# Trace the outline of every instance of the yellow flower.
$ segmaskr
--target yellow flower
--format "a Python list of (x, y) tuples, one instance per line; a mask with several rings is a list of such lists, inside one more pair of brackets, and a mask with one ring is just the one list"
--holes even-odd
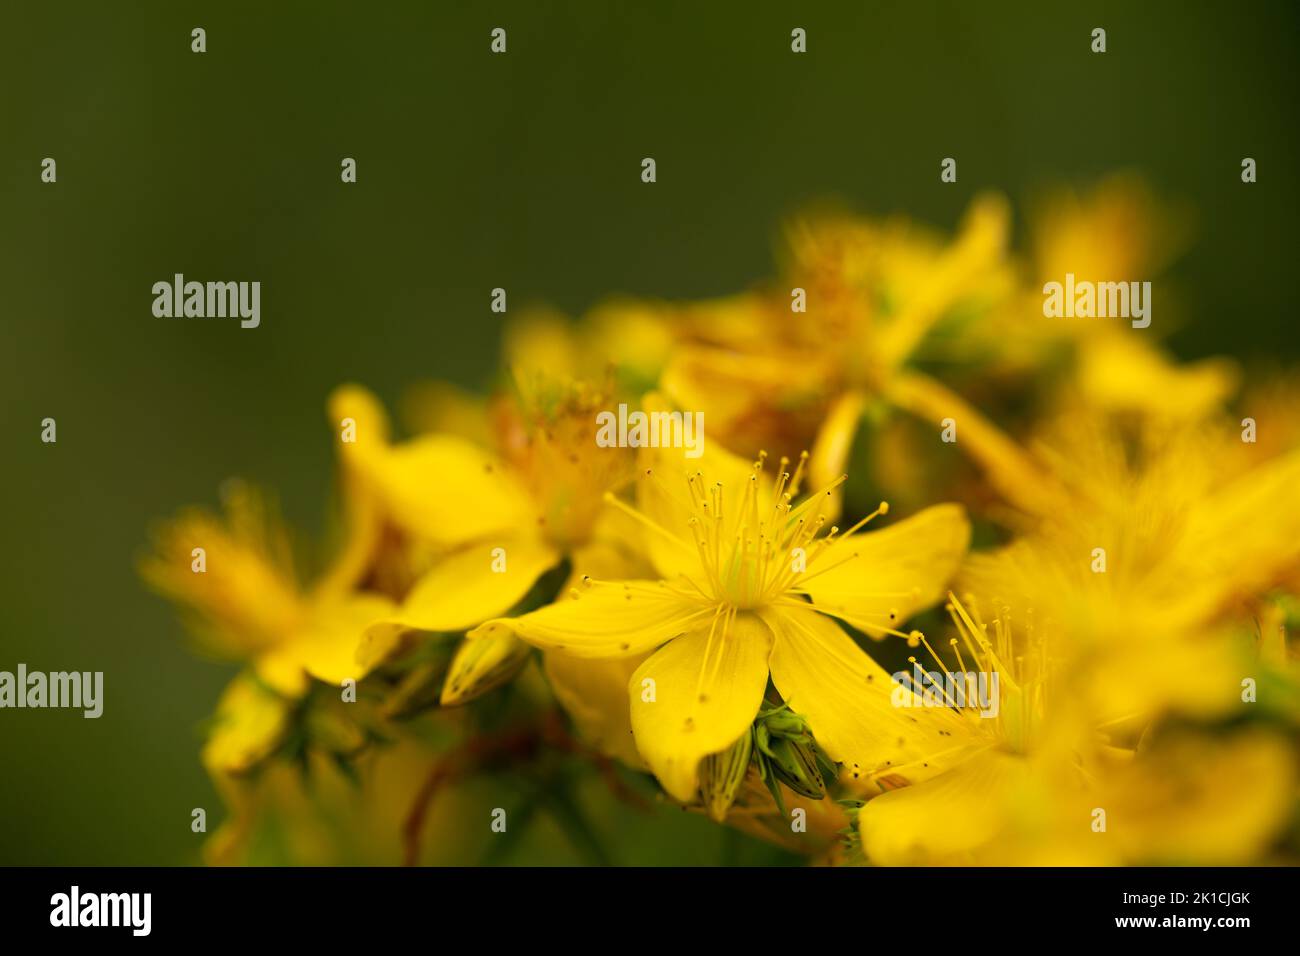
[(804, 462), (789, 473), (783, 459), (775, 483), (765, 475), (763, 457), (751, 467), (714, 446), (694, 466), (669, 465), (670, 453), (646, 459), (666, 464), (645, 468), (639, 483), (639, 509), (624, 506), (648, 528), (649, 551), (661, 580), (587, 581), (576, 596), (522, 616), (489, 622), (474, 633), (479, 637), (506, 629), (538, 647), (585, 658), (618, 659), (650, 654), (630, 677), (631, 721), (637, 748), (668, 792), (685, 803), (696, 797), (698, 764), (704, 757), (723, 751), (747, 731), (763, 699), (769, 676), (786, 702), (808, 720), (819, 743), (836, 761), (872, 767), (911, 752), (918, 744), (910, 725), (889, 705), (888, 677), (835, 622), (835, 617), (875, 637), (893, 634), (904, 619), (937, 599), (966, 548), (970, 529), (959, 507), (936, 506), (879, 533), (859, 533), (884, 507), (846, 530), (828, 529), (823, 505), (832, 489), (824, 488), (796, 505)]
[(858, 828), (868, 861), (881, 865), (1014, 865), (1018, 866), (1227, 865), (1259, 864), (1284, 831), (1293, 808), (1297, 778), (1293, 755), (1283, 739), (1263, 730), (1249, 729), (1222, 736), (1183, 733), (1155, 743), (1148, 752), (1106, 751), (1084, 771), (1059, 763), (987, 749), (932, 780), (886, 793), (867, 802), (859, 812)]
[(1139, 413), (1166, 420), (1203, 418), (1220, 409), (1236, 388), (1239, 373), (1234, 363), (1225, 359), (1207, 359), (1192, 363), (1176, 364), (1144, 338), (1117, 330), (1110, 334), (1098, 335), (1080, 344), (1077, 371), (1079, 391), (1087, 402), (1095, 407), (1118, 413)]
[[(1294, 793), (1294, 758), (1275, 734), (1252, 730), (1222, 738), (1160, 733), (1136, 752), (1118, 744), (1115, 725), (1089, 708), (1088, 696), (1079, 692), (1066, 634), (1028, 614), (1016, 625), (1005, 607), (988, 623), (953, 598), (949, 608), (958, 632), (945, 659), (925, 645), (937, 667), (923, 665), (919, 682), (901, 687), (907, 707), (923, 724), (939, 729), (941, 744), (910, 762), (873, 776), (886, 792), (869, 800), (858, 813), (858, 831), (868, 860), (883, 865), (1110, 865), (1128, 862), (1185, 863), (1236, 863), (1253, 861), (1284, 824)], [(937, 674), (975, 675), (950, 686)]]
[(941, 658), (927, 640), (921, 639), (931, 660), (908, 659), (914, 670), (897, 684), (895, 703), (930, 732), (924, 737), (935, 744), (908, 760), (874, 772), (869, 779), (888, 791), (868, 801), (858, 814), (858, 827), (867, 860), (884, 865), (973, 862), (1014, 824), (1041, 837), (1054, 831), (1061, 816), (1078, 816), (1081, 837), (1086, 831), (1086, 778), (1079, 768), (1084, 757), (1091, 759), (1105, 741), (1060, 689), (1057, 653), (1060, 637), (1032, 624), (1014, 624), (1005, 609), (987, 625), (951, 595), (948, 610), (958, 630), (946, 658)]
[[(1174, 362), (1158, 344), (1179, 325), (1178, 296), (1161, 274), (1186, 243), (1188, 216), (1184, 210), (1157, 201), (1139, 179), (1125, 176), (1110, 178), (1084, 195), (1062, 188), (1031, 208), (1029, 261), (1020, 269), (1025, 283), (980, 316), (980, 321), (949, 324), (929, 356), (954, 369), (976, 367), (981, 385), (1043, 373), (1049, 389), (1098, 410), (1170, 420), (1196, 420), (1219, 410), (1236, 389), (1240, 373), (1235, 362), (1221, 358), (1185, 363)], [(1043, 315), (1045, 283), (1062, 283), (1069, 274), (1084, 282), (1152, 282), (1158, 306), (1152, 327), (1136, 331), (1122, 318), (1048, 318)], [(936, 402), (926, 402), (914, 382), (897, 384), (887, 397), (893, 402), (934, 422), (955, 415), (952, 404), (935, 393)]]
[(1102, 281), (1149, 279), (1166, 268), (1186, 246), (1191, 229), (1188, 209), (1159, 201), (1140, 179), (1127, 174), (1107, 178), (1081, 196), (1076, 190), (1060, 189), (1035, 205), (1030, 216), (1036, 286), (1053, 279), (1061, 281), (1067, 272), (1074, 272), (1081, 280)]
[(438, 549), (430, 570), (415, 583), (394, 622), (426, 631), (458, 631), (505, 611), (519, 601), (543, 572), (557, 565), (565, 554), (598, 539), (604, 528), (600, 494), (628, 478), (632, 461), (604, 453), (593, 442), (596, 395), (575, 388), (553, 409), (500, 410), (496, 449), (488, 449), (453, 434), (428, 434), (397, 444), (389, 443), (386, 417), (376, 401), (357, 386), (344, 386), (331, 398), (334, 418), (357, 421), (356, 441), (343, 445), (345, 456), (381, 500), (386, 521)]
[[(628, 517), (604, 505), (603, 494), (630, 480), (634, 460), (629, 450), (600, 448), (595, 442), (595, 415), (609, 404), (610, 392), (535, 367), (516, 367), (514, 396), (497, 398), (486, 410), (494, 447), (487, 448), (454, 434), (427, 434), (399, 444), (389, 443), (386, 418), (375, 399), (353, 385), (339, 390), (332, 399), (333, 417), (358, 423), (357, 440), (343, 445), (346, 460), (381, 503), (384, 522), (433, 548), (425, 570), (414, 579), (396, 612), (366, 624), (359, 654), (371, 666), (394, 657), (424, 634), (462, 632), (518, 605), (544, 574), (569, 560), (572, 581), (587, 573), (634, 573), (640, 567), (636, 537)], [(548, 654), (544, 665), (561, 701), (569, 708), (586, 736), (605, 752), (637, 764), (625, 713), (594, 708), (591, 703), (622, 687), (627, 677), (608, 667), (577, 666), (559, 654)], [(455, 652), (439, 698), (444, 705), (462, 704), (510, 680), (527, 662), (530, 649), (510, 633), (465, 639)], [(529, 337), (547, 333), (536, 323), (527, 326)]]
[(191, 623), (208, 649), (224, 657), (250, 662), (260, 679), (284, 695), (295, 697), (304, 693), (311, 678), (336, 684), (347, 678), (361, 679), (365, 672), (355, 661), (355, 635), (365, 623), (391, 611), (391, 603), (379, 595), (352, 591), (327, 574), (328, 587), (301, 588), (294, 578), (286, 535), (259, 495), (246, 485), (234, 482), (225, 489), (225, 519), (194, 508), (158, 528), (153, 553), (142, 562), (141, 572), (149, 583), (188, 611)]
[(1264, 726), (1247, 726), (1209, 734), (1188, 729), (1159, 734), (1140, 748), (1135, 759), (1104, 780), (1097, 804), (1107, 811), (1107, 830), (1116, 845), (1111, 854), (1119, 862), (1165, 865), (1205, 865), (1228, 866), (1269, 862), (1268, 854), (1292, 822), (1300, 779), (1293, 742)]
[(222, 487), (225, 518), (200, 508), (187, 509), (171, 521), (158, 525), (153, 536), (153, 551), (141, 563), (141, 574), (157, 591), (191, 611), (191, 623), (208, 649), (228, 658), (249, 659), (278, 646), (304, 617), (302, 597), (293, 573), (291, 549), (287, 535), (259, 494), (245, 484), (231, 481)]
[(141, 573), (154, 588), (180, 605), (206, 648), (217, 655), (247, 663), (258, 680), (239, 676), (224, 693), (204, 759), (212, 769), (242, 773), (272, 751), (286, 728), (291, 702), (305, 694), (313, 678), (338, 686), (346, 679), (361, 680), (367, 672), (355, 659), (357, 636), (366, 624), (392, 611), (392, 603), (380, 595), (352, 591), (348, 579), (328, 572), (312, 590), (301, 589), (294, 575), (287, 535), (263, 499), (249, 486), (235, 482), (224, 488), (225, 518), (195, 508), (160, 526), (155, 535), (153, 553), (142, 562)]
[(654, 385), (673, 345), (676, 321), (673, 309), (665, 304), (625, 298), (613, 298), (601, 303), (575, 322), (552, 310), (533, 308), (525, 311), (506, 325), (502, 343), (502, 363), (519, 383), (530, 379), (596, 381), (611, 375), (620, 393), (639, 395)]
[[(1033, 276), (1023, 314), (1014, 327), (993, 325), (987, 332), (1006, 340), (1066, 344), (1073, 349), (1076, 375), (1059, 378), (1067, 388), (1077, 387), (1086, 405), (1112, 412), (1144, 414), (1166, 419), (1194, 420), (1217, 411), (1236, 389), (1239, 375), (1235, 363), (1222, 358), (1181, 364), (1170, 360), (1158, 344), (1176, 325), (1176, 299), (1166, 281), (1155, 282), (1188, 242), (1190, 216), (1185, 209), (1158, 201), (1138, 178), (1116, 175), (1083, 195), (1061, 189), (1031, 212)], [(1044, 319), (1041, 290), (1047, 281), (1063, 282), (1068, 272), (1082, 281), (1100, 282), (1153, 281), (1161, 318), (1148, 330), (1135, 332), (1126, 321), (1114, 319)]]
[(982, 195), (971, 204), (955, 238), (950, 241), (902, 218), (878, 222), (839, 216), (799, 217), (786, 226), (782, 268), (784, 284), (805, 288), (809, 297), (808, 321), (786, 322), (790, 336), (822, 354), (837, 355), (846, 380), (855, 386), (878, 387), (922, 348), (928, 334), (957, 308), (981, 311), (1005, 296), (1012, 288), (1005, 252), (1010, 213), (1006, 201), (998, 195)]
[(1234, 702), (1249, 662), (1249, 642), (1241, 639), (1242, 609), (1282, 581), (1300, 564), (1300, 509), (1292, 492), (1300, 480), (1300, 453), (1294, 452), (1253, 468), (1235, 429), (1184, 427), (1128, 434), (1109, 423), (1076, 415), (1059, 423), (1052, 444), (1042, 443), (1035, 461), (1042, 463), (1043, 484), (1013, 487), (1014, 501), (1030, 514), (1023, 537), (994, 552), (972, 556), (962, 572), (962, 586), (1032, 610), (1039, 620), (1068, 632), (1075, 667), (1095, 677), (1083, 686), (1097, 708), (1113, 717), (1151, 715), (1166, 707), (1212, 713)]
[[(1005, 201), (988, 195), (975, 200), (953, 242), (948, 243), (913, 224), (898, 220), (879, 222), (837, 214), (801, 216), (788, 224), (784, 234), (782, 276), (773, 289), (679, 308), (675, 323), (684, 339), (663, 370), (662, 388), (679, 407), (703, 410), (713, 433), (730, 449), (765, 447), (787, 455), (810, 447), (809, 478), (817, 484), (827, 483), (844, 470), (861, 415), (871, 400), (888, 396), (891, 379), (926, 348), (929, 335), (947, 318), (980, 314), (1008, 297), (1014, 280), (1003, 259), (1009, 215)], [(806, 311), (791, 312), (796, 288), (806, 296)]]

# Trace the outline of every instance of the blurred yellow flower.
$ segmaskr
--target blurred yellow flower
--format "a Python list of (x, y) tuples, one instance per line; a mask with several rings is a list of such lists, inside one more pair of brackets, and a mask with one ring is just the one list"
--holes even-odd
[[(1109, 865), (1125, 863), (1242, 862), (1257, 857), (1285, 824), (1296, 782), (1295, 757), (1275, 734), (1260, 730), (1235, 733), (1224, 739), (1186, 733), (1161, 736), (1135, 753), (1116, 744), (1105, 716), (1089, 710), (1087, 696), (1078, 694), (1066, 634), (1031, 617), (1014, 626), (1005, 607), (988, 623), (953, 598), (949, 609), (959, 633), (946, 660), (925, 643), (938, 670), (925, 663), (922, 678), (911, 688), (928, 702), (914, 711), (922, 722), (941, 728), (942, 743), (910, 764), (878, 776), (888, 791), (867, 801), (858, 814), (858, 828), (866, 858), (880, 865)], [(997, 707), (959, 694), (977, 683), (998, 695)], [(971, 675), (970, 683), (954, 692), (943, 681), (953, 666), (958, 676)]]
[(597, 448), (592, 439), (595, 409), (602, 407), (598, 394), (575, 385), (553, 408), (498, 409), (498, 449), (486, 449), (454, 434), (427, 434), (399, 444), (389, 443), (386, 417), (376, 401), (356, 385), (342, 388), (331, 398), (332, 417), (357, 422), (356, 441), (343, 446), (345, 456), (381, 500), (388, 522), (439, 549), (431, 570), (416, 582), (394, 621), (406, 626), (431, 631), (460, 631), (516, 604), (544, 571), (557, 565), (565, 554), (599, 539), (604, 530), (600, 494), (630, 478), (632, 459)]
[(928, 336), (946, 316), (980, 314), (1013, 292), (1013, 276), (1003, 261), (1009, 213), (1004, 199), (983, 195), (973, 203), (951, 244), (903, 219), (878, 222), (839, 214), (813, 214), (791, 220), (784, 231), (782, 277), (777, 288), (680, 308), (677, 323), (684, 341), (671, 355), (662, 375), (662, 388), (680, 407), (703, 410), (713, 433), (730, 449), (765, 447), (787, 456), (811, 447), (810, 480), (825, 484), (844, 470), (861, 414), (869, 401), (888, 396), (890, 380), (922, 350)]
[(187, 610), (189, 622), (207, 649), (221, 656), (246, 662), (262, 687), (238, 677), (223, 697), (206, 754), (208, 765), (238, 773), (269, 753), (285, 728), (289, 703), (305, 694), (313, 677), (337, 687), (346, 679), (361, 680), (367, 672), (355, 659), (357, 636), (366, 624), (392, 611), (392, 603), (380, 595), (355, 591), (336, 575), (326, 574), (315, 588), (303, 590), (295, 580), (287, 535), (263, 498), (245, 483), (231, 482), (224, 489), (225, 518), (192, 508), (156, 530), (153, 552), (141, 562), (141, 573), (152, 586)]
[(1002, 549), (971, 556), (961, 575), (963, 587), (1033, 610), (1041, 622), (1064, 629), (1071, 639), (1074, 664), (1095, 676), (1085, 687), (1096, 707), (1114, 718), (1155, 714), (1165, 707), (1212, 713), (1236, 701), (1252, 650), (1241, 635), (1242, 608), (1283, 581), (1300, 560), (1300, 507), (1292, 491), (1300, 480), (1300, 452), (1254, 467), (1241, 467), (1250, 461), (1236, 430), (1184, 427), (1130, 434), (1107, 422), (1077, 414), (1056, 424), (1037, 456), (1053, 480), (1016, 501), (1033, 515), (1023, 536)]

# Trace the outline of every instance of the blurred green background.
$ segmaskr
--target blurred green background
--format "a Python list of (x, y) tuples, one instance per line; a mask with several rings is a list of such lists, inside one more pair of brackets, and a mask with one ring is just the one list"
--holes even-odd
[[(901, 211), (948, 229), (979, 189), (1000, 188), (1022, 205), (1039, 188), (1131, 169), (1197, 212), (1197, 241), (1172, 271), (1193, 294), (1173, 348), (1188, 358), (1222, 351), (1246, 358), (1294, 355), (1294, 226), (1297, 207), (1297, 6), (1289, 0), (1244, 3), (606, 2), (315, 3), (185, 2), (9, 4), (0, 16), (0, 521), (0, 668), (104, 670), (106, 713), (96, 722), (69, 711), (0, 711), (0, 863), (184, 863), (198, 859), (189, 809), (220, 805), (198, 762), (199, 728), (233, 670), (192, 656), (171, 608), (141, 588), (134, 566), (150, 522), (189, 502), (213, 503), (220, 481), (237, 474), (278, 489), (287, 517), (312, 534), (322, 529), (333, 461), (322, 401), (337, 382), (359, 380), (390, 401), (426, 377), (477, 386), (492, 374), (500, 320), (488, 310), (490, 289), (505, 286), (513, 309), (540, 302), (578, 313), (612, 292), (686, 298), (733, 292), (768, 274), (777, 220), (806, 201), (835, 197), (866, 213)], [(262, 281), (262, 327), (250, 332), (229, 321), (155, 319), (150, 285), (179, 272), (193, 278)], [(691, 817), (660, 814), (619, 862), (707, 862), (766, 859)], [(564, 841), (541, 840), (528, 861), (571, 862)], [(508, 29), (509, 53), (489, 55), (489, 29)], [(958, 157), (959, 183), (939, 183), (939, 159)], [(359, 183), (339, 183), (341, 157), (358, 159)], [(1259, 183), (1240, 183), (1241, 157), (1259, 160)], [(809, 53), (790, 54), (791, 27), (808, 30)], [(43, 417), (58, 419), (58, 445), (39, 442)], [(641, 157), (657, 158), (658, 183), (639, 182)], [(1108, 29), (1108, 53), (1089, 52), (1092, 27)], [(40, 161), (58, 160), (58, 184), (40, 183)], [(190, 53), (192, 27), (207, 29), (208, 53)]]

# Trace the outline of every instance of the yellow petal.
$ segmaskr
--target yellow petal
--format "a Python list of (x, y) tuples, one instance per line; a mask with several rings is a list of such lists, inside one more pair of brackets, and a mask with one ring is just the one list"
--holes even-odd
[(604, 541), (594, 541), (571, 551), (570, 556), (572, 570), (564, 585), (563, 594), (568, 595), (572, 589), (577, 589), (589, 578), (598, 580), (613, 581), (654, 576), (655, 572), (647, 560), (638, 560), (612, 542)]
[(711, 618), (715, 608), (690, 601), (660, 582), (630, 581), (626, 582), (595, 582), (579, 590), (578, 595), (517, 618), (504, 618), (491, 621), (474, 631), (474, 636), (501, 628), (510, 630), (526, 641), (545, 650), (558, 650), (583, 658), (627, 657), (645, 653)]
[(1300, 485), (1300, 451), (1292, 451), (1250, 471), (1216, 491), (1210, 500), (1189, 514), (1185, 550), (1197, 563), (1196, 570), (1212, 600), (1223, 603), (1245, 596), (1250, 596), (1276, 583), (1288, 570), (1300, 565), (1300, 506), (1296, 502), (1296, 490)]
[(883, 635), (881, 628), (896, 628), (912, 614), (938, 601), (946, 592), (949, 580), (956, 571), (969, 544), (970, 526), (962, 508), (955, 504), (937, 505), (879, 531), (854, 534), (832, 546), (808, 566), (805, 587), (818, 608), (842, 616), (854, 626), (876, 637)]
[(1080, 694), (1098, 721), (1140, 718), (1170, 711), (1207, 719), (1223, 716), (1241, 704), (1241, 676), (1251, 673), (1251, 656), (1239, 635), (1210, 628), (1189, 633), (1180, 629), (1170, 632), (1161, 629), (1158, 622), (1119, 634), (1117, 640), (1088, 647), (1088, 653), (1078, 655), (1073, 677), (1080, 685)]
[(882, 330), (877, 347), (889, 367), (900, 366), (944, 313), (994, 273), (1004, 254), (1011, 210), (1004, 197), (986, 193), (973, 201), (963, 221), (960, 236), (928, 267), (925, 282), (917, 285), (901, 306), (899, 314)]
[[(858, 824), (865, 856), (876, 865), (970, 864), (982, 848), (998, 838), (1008, 823), (1016, 803), (1013, 793), (1027, 771), (1023, 760), (991, 749), (932, 780), (885, 793), (871, 800), (859, 811)], [(1087, 825), (1086, 816), (1079, 823), (1081, 832)]]
[(1156, 740), (1152, 747), (1107, 780), (1105, 803), (1109, 831), (1132, 862), (1166, 865), (1192, 864), (1226, 866), (1256, 863), (1285, 828), (1293, 813), (1297, 780), (1295, 755), (1283, 738), (1262, 728), (1250, 728), (1222, 737), (1187, 732)]
[(656, 380), (674, 344), (674, 336), (664, 311), (657, 304), (627, 299), (611, 299), (596, 306), (584, 317), (578, 332), (589, 353), (588, 365), (593, 354), (603, 366), (612, 362), (622, 379), (628, 379), (634, 389), (639, 382), (648, 385)]
[(460, 436), (487, 448), (494, 440), (488, 405), (482, 397), (449, 383), (437, 381), (416, 384), (405, 393), (401, 405), (401, 419), (415, 433), (442, 433)]
[(382, 595), (358, 594), (344, 598), (318, 602), (312, 609), (309, 623), (283, 645), (257, 661), (257, 670), (260, 677), (280, 692), (292, 697), (301, 696), (306, 690), (308, 678), (315, 678), (339, 687), (344, 679), (361, 680), (369, 670), (357, 661), (357, 651), (367, 627), (379, 619), (391, 616), (395, 609), (393, 603)]
[[(830, 484), (846, 472), (848, 461), (866, 401), (864, 393), (857, 391), (847, 391), (836, 400), (819, 431), (808, 462), (810, 484), (815, 489)], [(838, 512), (838, 488), (837, 497), (836, 515)], [(835, 516), (828, 511), (828, 519)]]
[(213, 773), (242, 774), (264, 759), (279, 746), (288, 725), (290, 705), (286, 700), (272, 693), (246, 674), (240, 674), (227, 686), (218, 704), (212, 727), (202, 753), (203, 764)]
[(1079, 376), (1082, 389), (1094, 406), (1121, 412), (1134, 411), (1169, 418), (1198, 419), (1221, 407), (1235, 390), (1239, 376), (1231, 360), (1213, 359), (1187, 364), (1176, 364), (1154, 347), (1135, 336), (1121, 334), (1095, 336), (1080, 343)]
[(573, 378), (579, 375), (579, 340), (573, 323), (560, 313), (544, 309), (533, 309), (508, 322), (502, 337), (503, 364), (511, 370), (522, 389), (527, 390), (536, 376)]
[(342, 536), (327, 567), (312, 588), (312, 593), (317, 600), (341, 597), (358, 587), (371, 571), (384, 541), (385, 517), (382, 503), (370, 485), (346, 468), (340, 476)]
[[(141, 573), (147, 582), (165, 596), (190, 610), (206, 645), (221, 656), (249, 660), (283, 642), (304, 620), (305, 610), (294, 575), (289, 536), (271, 501), (254, 487), (232, 480), (222, 487), (224, 516), (193, 507), (155, 529), (153, 553), (141, 563)], [(196, 571), (197, 549), (202, 549), (203, 571)]]
[(341, 596), (351, 591), (366, 576), (382, 543), (385, 516), (383, 503), (372, 481), (367, 478), (367, 465), (387, 452), (390, 430), (387, 415), (381, 403), (371, 392), (359, 385), (350, 384), (334, 389), (327, 402), (327, 414), (341, 460), (340, 484), (343, 537), (328, 567), (312, 590), (317, 597)]
[(990, 484), (1012, 504), (1034, 515), (1052, 515), (1061, 505), (1065, 495), (1056, 480), (991, 421), (957, 394), (930, 377), (919, 373), (904, 371), (895, 376), (889, 385), (889, 399), (900, 407), (931, 423), (937, 430), (945, 419), (952, 419), (957, 425), (958, 446), (984, 470)]
[(630, 715), (629, 681), (645, 657), (636, 657), (600, 660), (579, 658), (559, 652), (551, 651), (544, 654), (544, 669), (557, 699), (573, 720), (581, 736), (599, 751), (635, 769), (648, 769), (635, 744)]
[(561, 561), (561, 556), (539, 537), (515, 535), (481, 541), (458, 550), (438, 561), (414, 586), (393, 621), (407, 628), (435, 632), (452, 632), (466, 629), (507, 612), (526, 595), (540, 576)]
[[(1128, 173), (1111, 177), (1083, 195), (1062, 189), (1030, 211), (1029, 222), (1038, 283), (1071, 272), (1081, 277), (1144, 276), (1160, 274), (1187, 245), (1192, 231), (1190, 208), (1159, 199), (1145, 183)], [(1095, 323), (1066, 323), (1066, 328), (1081, 336), (1094, 334)]]
[(390, 444), (388, 419), (380, 402), (361, 386), (349, 385), (336, 389), (329, 399), (329, 417), (338, 434), (345, 465), (382, 501), (390, 519), (399, 527), (435, 542), (454, 545), (506, 529), (530, 526), (537, 518), (527, 491), (500, 460), (469, 440), (450, 434), (430, 434), (396, 445)]
[(806, 449), (826, 413), (827, 392), (836, 373), (826, 354), (781, 349), (774, 354), (758, 351), (738, 351), (711, 345), (683, 345), (675, 350), (662, 375), (659, 387), (680, 408), (702, 411), (708, 432), (707, 444), (716, 443), (749, 454), (765, 448), (771, 453), (795, 456)]
[(835, 622), (811, 609), (770, 607), (760, 612), (775, 636), (770, 665), (773, 682), (785, 703), (808, 720), (815, 738), (833, 759), (844, 764), (846, 778), (860, 779), (876, 771), (890, 771), (913, 781), (932, 775), (950, 764), (935, 758), (946, 754), (949, 761), (973, 742), (966, 724), (949, 709), (895, 706), (895, 683), (889, 674), (870, 658)]
[(258, 678), (277, 693), (291, 699), (298, 699), (306, 694), (310, 686), (310, 677), (304, 667), (299, 649), (292, 638), (284, 644), (258, 658), (253, 665)]
[(316, 679), (336, 685), (349, 678), (359, 680), (366, 676), (367, 670), (358, 665), (355, 655), (365, 628), (379, 618), (393, 613), (393, 602), (382, 596), (374, 594), (357, 594), (343, 600), (322, 604), (314, 610), (312, 631), (303, 637), (300, 648), (304, 669)]
[(454, 545), (523, 527), (531, 527), (537, 519), (529, 494), (500, 461), (467, 440), (449, 435), (428, 435), (397, 446), (364, 461), (367, 476), (377, 488), (394, 523), (415, 534), (436, 542)]
[(331, 427), (339, 444), (340, 453), (346, 456), (354, 456), (378, 453), (386, 449), (390, 440), (390, 428), (388, 416), (382, 404), (374, 394), (362, 386), (355, 384), (345, 384), (335, 389), (330, 395), (327, 402), (328, 416)]
[(755, 614), (740, 612), (727, 628), (725, 615), (674, 640), (647, 659), (634, 673), (627, 687), (631, 696), (631, 719), (638, 749), (668, 793), (682, 802), (692, 802), (697, 792), (697, 769), (701, 758), (725, 749), (747, 731), (760, 706), (767, 683), (771, 632)]
[(656, 572), (645, 552), (645, 541), (647, 530), (643, 524), (622, 508), (607, 505), (599, 512), (587, 543), (572, 548), (569, 553), (574, 574), (567, 584), (565, 591), (579, 584), (584, 576), (599, 580), (624, 580), (656, 577)]
[(421, 633), (396, 622), (391, 618), (387, 620), (377, 621), (367, 626), (357, 647), (356, 658), (359, 667), (367, 672), (371, 671), (399, 656), (424, 637)]

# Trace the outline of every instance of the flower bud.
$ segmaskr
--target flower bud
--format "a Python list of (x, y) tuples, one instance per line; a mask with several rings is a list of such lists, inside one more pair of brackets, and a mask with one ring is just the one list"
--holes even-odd
[(790, 737), (777, 737), (772, 740), (768, 753), (770, 764), (777, 778), (795, 792), (813, 799), (821, 799), (825, 794), (825, 784), (813, 746)]
[(725, 751), (707, 756), (701, 761), (700, 770), (701, 792), (705, 806), (711, 818), (720, 823), (724, 821), (741, 788), (749, 768), (752, 746), (751, 732), (746, 731), (734, 744)]
[(531, 653), (531, 647), (518, 639), (508, 628), (490, 628), (484, 635), (463, 640), (452, 659), (441, 696), (442, 706), (453, 706), (466, 703), (500, 686), (514, 678), (527, 662)]

